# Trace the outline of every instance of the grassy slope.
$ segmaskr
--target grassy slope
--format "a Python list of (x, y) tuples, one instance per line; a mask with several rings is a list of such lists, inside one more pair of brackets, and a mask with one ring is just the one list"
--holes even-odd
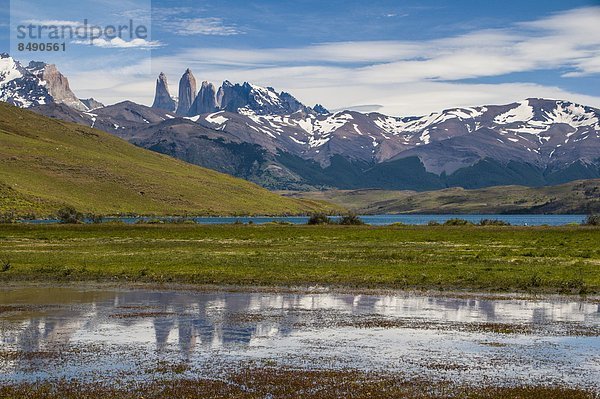
[(456, 188), (427, 192), (368, 190), (314, 192), (286, 194), (295, 197), (329, 201), (361, 213), (370, 214), (399, 213), (505, 213), (532, 213), (587, 214), (600, 212), (600, 179), (573, 182), (561, 185), (536, 188), (517, 186), (504, 186), (473, 190)]
[(9, 259), (11, 266), (8, 271), (0, 272), (0, 281), (51, 280), (77, 281), (86, 280), (132, 281), (240, 285), (250, 286), (323, 285), (370, 288), (427, 288), (496, 291), (530, 291), (573, 293), (600, 293), (600, 229), (583, 227), (530, 228), (508, 227), (431, 227), (423, 226), (401, 227), (291, 226), (109, 225), (8, 225), (0, 226), (0, 259)]
[(324, 203), (284, 198), (243, 180), (192, 165), (133, 146), (122, 140), (100, 131), (43, 117), (0, 102), (0, 212), (15, 211), (21, 214), (31, 212), (42, 216), (49, 215), (65, 204), (74, 206), (81, 211), (108, 214), (128, 213), (149, 214), (180, 214), (186, 212), (196, 214), (297, 214), (330, 207)]

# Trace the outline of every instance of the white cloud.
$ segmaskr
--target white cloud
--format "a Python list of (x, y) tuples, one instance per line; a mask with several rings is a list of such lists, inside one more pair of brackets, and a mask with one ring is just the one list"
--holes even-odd
[(222, 18), (202, 16), (204, 17), (191, 16), (203, 11), (202, 9), (185, 7), (176, 7), (168, 8), (154, 7), (152, 15), (153, 21), (165, 29), (167, 29), (176, 34), (182, 36), (206, 35), (213, 36), (229, 36), (243, 34), (243, 30), (232, 24), (227, 24)]
[(126, 41), (118, 37), (110, 40), (105, 39), (101, 38), (92, 40), (94, 41), (86, 40), (81, 40), (73, 41), (74, 44), (89, 45), (105, 48), (130, 49), (136, 48), (141, 49), (148, 49), (155, 48), (163, 46), (162, 42), (156, 41), (150, 41), (143, 39), (137, 38), (130, 41)]
[(80, 70), (68, 74), (71, 87), (80, 98), (87, 98), (92, 97), (106, 104), (111, 104), (127, 100), (145, 104), (152, 101), (155, 80), (150, 77), (147, 72), (151, 70), (151, 62), (149, 58), (145, 58), (137, 64), (119, 68), (106, 68), (99, 70)]
[(595, 58), (590, 58), (585, 60), (581, 60), (579, 64), (583, 67), (579, 71), (569, 72), (562, 75), (565, 77), (579, 77), (600, 74), (600, 56)]
[[(318, 98), (323, 98), (331, 109), (360, 109), (362, 105), (379, 104), (378, 108), (373, 110), (390, 115), (409, 116), (422, 115), (451, 108), (483, 105), (506, 104), (531, 97), (567, 100), (600, 108), (600, 97), (589, 96), (570, 92), (557, 87), (552, 87), (527, 83), (483, 84), (452, 83), (436, 82), (419, 82), (396, 85), (390, 89), (367, 86), (359, 86), (360, 94), (355, 91), (344, 87), (325, 89), (316, 97), (310, 92), (305, 92), (301, 89), (296, 90), (301, 97), (312, 100), (311, 105)], [(340, 101), (339, 97), (343, 96), (344, 100)]]
[(415, 57), (421, 54), (422, 48), (419, 43), (388, 41), (365, 41), (361, 42), (348, 42), (324, 43), (298, 48), (250, 49), (206, 48), (186, 49), (176, 56), (188, 60), (197, 60), (202, 59), (216, 65), (270, 65), (296, 63), (369, 63), (386, 62), (403, 58)]

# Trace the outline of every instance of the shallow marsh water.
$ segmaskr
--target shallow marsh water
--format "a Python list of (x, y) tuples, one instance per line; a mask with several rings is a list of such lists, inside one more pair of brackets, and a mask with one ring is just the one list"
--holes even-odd
[(573, 297), (531, 299), (428, 296), (404, 293), (381, 295), (170, 291), (42, 287), (12, 287), (0, 290), (0, 382), (10, 383), (65, 378), (87, 381), (102, 379), (147, 380), (168, 374), (184, 377), (204, 376), (216, 378), (226, 372), (248, 364), (314, 369), (355, 369), (368, 372), (400, 372), (404, 375), (472, 384), (492, 384), (502, 386), (530, 384), (547, 384), (592, 389), (600, 393), (600, 302)]

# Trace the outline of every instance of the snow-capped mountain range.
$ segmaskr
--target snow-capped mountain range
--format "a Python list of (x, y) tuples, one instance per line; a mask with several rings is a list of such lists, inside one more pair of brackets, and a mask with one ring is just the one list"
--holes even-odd
[[(274, 146), (319, 162), (326, 167), (333, 155), (340, 155), (363, 161), (381, 162), (417, 154), (425, 164), (427, 170), (438, 174), (442, 172), (451, 173), (458, 169), (459, 165), (428, 158), (426, 146), (465, 136), (472, 137), (483, 133), (495, 142), (493, 146), (510, 148), (506, 159), (526, 159), (537, 165), (543, 166), (556, 162), (570, 162), (581, 157), (573, 153), (575, 147), (581, 147), (585, 144), (600, 143), (600, 110), (564, 101), (537, 99), (529, 99), (509, 105), (452, 109), (419, 117), (393, 117), (375, 113), (362, 114), (358, 112), (348, 111), (325, 115), (306, 114), (298, 112), (291, 115), (258, 115), (250, 108), (242, 108), (236, 113), (221, 111), (192, 119), (204, 126), (237, 135), (241, 132), (260, 134), (269, 138)], [(600, 152), (582, 154), (586, 161), (593, 161), (600, 156)]]
[(451, 109), (422, 116), (395, 117), (381, 114), (346, 111), (331, 113), (319, 105), (312, 107), (304, 105), (290, 94), (248, 83), (236, 84), (226, 81), (219, 87), (204, 81), (197, 90), (195, 78), (190, 70), (185, 71), (180, 81), (178, 99), (171, 96), (166, 75), (162, 74), (158, 77), (153, 107), (126, 102), (90, 110), (87, 102), (80, 101), (68, 90), (68, 82), (54, 67), (41, 63), (30, 63), (27, 68), (3, 54), (0, 64), (1, 99), (18, 106), (29, 107), (45, 115), (95, 127), (120, 136), (138, 145), (251, 180), (270, 188), (312, 188), (319, 187), (362, 188), (429, 189), (450, 186), (477, 187), (504, 184), (544, 185), (584, 178), (600, 178), (600, 110), (567, 101), (532, 98), (510, 104)]

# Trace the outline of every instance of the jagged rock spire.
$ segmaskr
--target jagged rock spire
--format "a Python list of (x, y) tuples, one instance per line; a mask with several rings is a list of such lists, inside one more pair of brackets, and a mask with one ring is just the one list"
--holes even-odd
[(215, 86), (211, 83), (204, 81), (201, 86), (201, 88), (189, 112), (189, 116), (193, 116), (208, 113), (216, 112), (219, 108), (217, 101), (217, 91)]
[(179, 85), (179, 100), (177, 109), (176, 114), (183, 116), (187, 116), (196, 97), (197, 87), (196, 80), (190, 69), (188, 68), (181, 78)]
[(156, 89), (154, 102), (152, 106), (154, 108), (162, 109), (167, 111), (172, 112), (176, 110), (177, 104), (175, 100), (171, 97), (168, 86), (167, 76), (162, 72), (161, 72), (157, 80), (156, 85)]

